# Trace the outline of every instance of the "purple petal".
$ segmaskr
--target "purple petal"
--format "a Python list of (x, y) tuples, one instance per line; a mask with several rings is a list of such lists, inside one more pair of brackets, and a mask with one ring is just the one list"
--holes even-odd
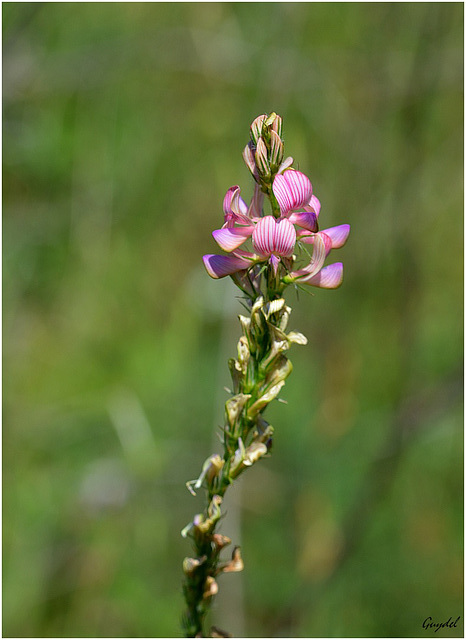
[(269, 261), (272, 266), (274, 274), (276, 275), (277, 273), (278, 266), (280, 262), (280, 258), (275, 255), (272, 254), (269, 260)]
[(234, 273), (240, 270), (248, 268), (251, 264), (249, 260), (235, 256), (229, 256), (208, 254), (203, 256), (203, 261), (208, 274), (213, 278), (218, 279)]
[(325, 267), (318, 273), (312, 277), (300, 279), (299, 282), (322, 288), (335, 289), (341, 285), (343, 278), (343, 263), (334, 263)]
[(350, 230), (350, 224), (343, 224), (334, 227), (323, 230), (323, 232), (331, 239), (332, 243), (332, 249), (336, 249), (341, 247), (345, 244), (349, 234)]
[(313, 212), (303, 212), (299, 213), (292, 213), (288, 218), (289, 221), (298, 226), (312, 232), (317, 232), (318, 230), (317, 215)]
[(212, 231), (212, 234), (219, 246), (225, 251), (230, 252), (234, 250), (244, 243), (248, 237), (252, 234), (254, 228), (252, 225), (247, 227), (242, 227), (224, 228)]
[(302, 173), (292, 169), (288, 169), (282, 174), (276, 175), (272, 186), (274, 194), (279, 204), (282, 215), (286, 215), (289, 211), (294, 211), (309, 203), (312, 193), (312, 186), (309, 178)]

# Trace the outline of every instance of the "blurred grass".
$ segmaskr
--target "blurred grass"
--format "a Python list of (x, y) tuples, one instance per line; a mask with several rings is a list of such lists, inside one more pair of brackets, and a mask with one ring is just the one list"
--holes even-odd
[[(426, 616), (440, 622), (463, 614), (462, 385), (463, 333), (463, 6), (459, 3), (3, 3), (3, 7), (3, 626), (4, 636), (170, 637), (179, 635), (181, 561), (189, 549), (178, 533), (200, 506), (184, 489), (212, 449), (212, 433), (222, 419), (223, 385), (229, 383), (225, 357), (234, 353), (239, 327), (233, 318), (239, 310), (228, 282), (213, 282), (205, 275), (200, 258), (215, 247), (209, 233), (220, 224), (223, 192), (237, 182), (249, 196), (252, 186), (241, 158), (249, 123), (259, 113), (275, 110), (284, 117), (286, 150), (309, 176), (321, 201), (323, 226), (351, 222), (353, 235), (339, 257), (345, 264), (345, 283), (339, 291), (291, 298), (293, 327), (309, 336), (309, 346), (293, 351), (294, 372), (285, 390), (288, 405), (275, 405), (269, 416), (276, 429), (275, 453), (241, 482), (242, 540), (246, 571), (223, 582), (243, 582), (244, 616), (224, 596), (213, 609), (215, 623), (233, 617), (232, 633), (266, 637), (433, 636), (421, 626)], [(462, 627), (436, 634), (462, 636)]]

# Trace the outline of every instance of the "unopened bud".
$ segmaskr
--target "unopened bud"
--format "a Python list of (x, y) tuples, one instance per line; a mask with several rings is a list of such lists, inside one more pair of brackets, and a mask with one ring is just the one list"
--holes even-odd
[(284, 152), (284, 146), (282, 141), (278, 134), (273, 130), (270, 133), (271, 137), (270, 164), (274, 169), (277, 169), (282, 161)]
[(281, 138), (282, 132), (282, 117), (275, 113), (275, 117), (271, 125), (271, 129)]
[(255, 148), (252, 142), (249, 142), (245, 147), (243, 151), (243, 158), (247, 167), (248, 167), (253, 176), (257, 181), (258, 177), (258, 173), (255, 161)]
[(268, 115), (264, 114), (259, 116), (253, 121), (251, 125), (250, 130), (251, 139), (254, 145), (257, 145), (258, 141), (262, 134), (264, 124)]
[(270, 175), (270, 167), (268, 159), (268, 153), (266, 145), (262, 137), (258, 141), (256, 150), (255, 155), (255, 162), (260, 175), (266, 177)]

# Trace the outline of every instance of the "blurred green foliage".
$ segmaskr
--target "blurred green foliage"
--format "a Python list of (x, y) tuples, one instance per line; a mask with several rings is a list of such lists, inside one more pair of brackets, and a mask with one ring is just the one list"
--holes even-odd
[[(436, 622), (463, 615), (462, 384), (463, 332), (463, 7), (462, 3), (3, 3), (3, 636), (180, 636), (182, 560), (190, 548), (178, 533), (202, 505), (184, 489), (213, 449), (215, 427), (222, 423), (223, 385), (229, 385), (226, 358), (234, 353), (239, 327), (234, 316), (241, 310), (229, 281), (212, 282), (202, 268), (201, 255), (215, 250), (210, 232), (221, 224), (223, 192), (237, 182), (249, 197), (253, 187), (241, 157), (251, 120), (275, 109), (284, 119), (286, 150), (311, 179), (322, 204), (322, 226), (350, 222), (353, 234), (337, 258), (345, 263), (345, 281), (341, 290), (289, 297), (294, 309), (291, 326), (309, 336), (309, 345), (292, 350), (294, 370), (283, 395), (289, 405), (275, 404), (268, 417), (276, 429), (274, 455), (247, 473), (234, 497), (222, 531), (229, 535), (234, 518), (240, 522), (245, 572), (223, 578), (212, 621), (238, 635), (256, 637), (429, 636), (421, 622), (430, 615)], [(461, 625), (435, 635), (462, 636)]]

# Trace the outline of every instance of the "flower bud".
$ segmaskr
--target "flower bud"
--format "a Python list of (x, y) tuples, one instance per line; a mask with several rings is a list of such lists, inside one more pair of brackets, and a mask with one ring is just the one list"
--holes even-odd
[(281, 139), (282, 129), (282, 118), (277, 114), (273, 114), (276, 116), (271, 124), (271, 128)]
[(243, 151), (243, 158), (247, 167), (248, 167), (253, 176), (257, 181), (258, 177), (258, 172), (255, 161), (255, 148), (252, 142), (249, 142), (245, 147)]
[(255, 163), (257, 167), (260, 176), (266, 177), (270, 176), (270, 167), (268, 159), (268, 153), (266, 145), (262, 137), (258, 139), (257, 147), (255, 153)]
[(277, 169), (282, 161), (284, 153), (284, 146), (282, 140), (276, 132), (272, 130), (270, 133), (271, 137), (270, 163), (270, 165), (275, 169)]
[(250, 127), (250, 131), (251, 139), (254, 145), (257, 145), (258, 141), (262, 134), (264, 124), (268, 115), (264, 114), (257, 117), (252, 123)]

